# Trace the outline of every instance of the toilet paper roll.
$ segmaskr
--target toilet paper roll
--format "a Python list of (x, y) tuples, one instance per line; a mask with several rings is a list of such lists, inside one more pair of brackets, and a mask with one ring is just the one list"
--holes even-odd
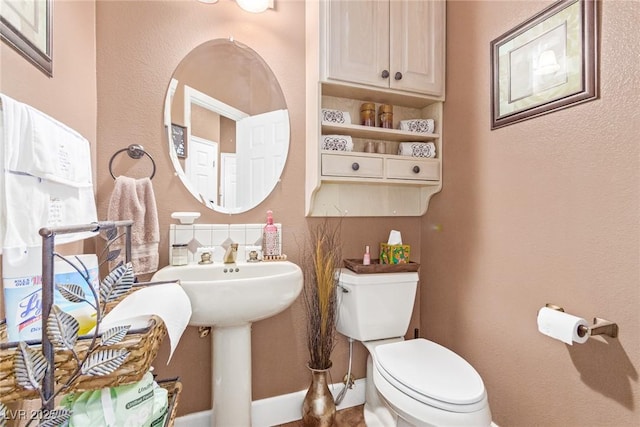
[(170, 348), (169, 361), (190, 319), (192, 312), (189, 298), (181, 286), (175, 282), (167, 284), (148, 286), (134, 292), (126, 297), (107, 314), (102, 320), (100, 330), (105, 331), (112, 327), (124, 325), (131, 325), (131, 329), (144, 328), (148, 323), (149, 316), (156, 315), (162, 319), (166, 327), (170, 342)]
[(575, 342), (581, 344), (587, 341), (589, 337), (588, 333), (581, 337), (578, 334), (578, 328), (580, 325), (589, 326), (588, 322), (584, 319), (561, 311), (546, 307), (544, 307), (539, 310), (537, 319), (538, 329), (540, 333), (559, 340), (571, 345)]

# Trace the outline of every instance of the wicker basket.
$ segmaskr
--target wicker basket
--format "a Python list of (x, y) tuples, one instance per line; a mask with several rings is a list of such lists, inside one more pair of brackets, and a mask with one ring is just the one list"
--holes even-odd
[[(148, 328), (130, 331), (121, 342), (109, 347), (115, 349), (126, 348), (130, 353), (125, 362), (113, 373), (103, 376), (80, 376), (65, 392), (83, 391), (108, 387), (114, 387), (139, 381), (148, 370), (157, 353), (161, 343), (167, 332), (165, 325), (161, 318), (157, 316), (151, 316)], [(0, 344), (0, 401), (4, 403), (20, 400), (40, 398), (37, 391), (24, 389), (16, 383), (14, 375), (14, 365), (17, 343)], [(55, 379), (58, 384), (65, 383), (76, 370), (77, 364), (70, 351), (55, 351)], [(84, 357), (92, 341), (91, 335), (78, 338), (75, 349), (80, 358)], [(34, 344), (31, 348), (39, 348), (39, 344)]]
[(175, 421), (180, 393), (182, 389), (182, 384), (179, 380), (179, 378), (175, 378), (173, 379), (161, 380), (157, 381), (158, 385), (163, 388), (167, 389), (168, 393), (168, 415), (165, 422), (164, 427), (172, 427)]

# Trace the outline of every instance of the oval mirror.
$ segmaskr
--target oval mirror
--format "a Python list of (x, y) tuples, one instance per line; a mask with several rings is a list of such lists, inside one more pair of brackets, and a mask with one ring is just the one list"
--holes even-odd
[(170, 155), (176, 172), (190, 193), (208, 207), (222, 213), (241, 213), (256, 207), (268, 196), (278, 183), (287, 158), (290, 136), (289, 115), (283, 93), (275, 76), (264, 60), (252, 49), (234, 40), (218, 39), (206, 42), (192, 50), (181, 62), (173, 74), (165, 100), (164, 123), (166, 127)]

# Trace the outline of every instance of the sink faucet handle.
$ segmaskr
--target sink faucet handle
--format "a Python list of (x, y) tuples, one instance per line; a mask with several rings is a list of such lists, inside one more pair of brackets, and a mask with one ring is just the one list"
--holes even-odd
[(201, 255), (201, 259), (199, 262), (199, 264), (208, 264), (213, 263), (212, 258), (211, 260), (212, 256), (211, 252), (202, 252)]
[(261, 260), (261, 253), (262, 251), (260, 246), (247, 246), (246, 249), (247, 261), (250, 262), (257, 262)]

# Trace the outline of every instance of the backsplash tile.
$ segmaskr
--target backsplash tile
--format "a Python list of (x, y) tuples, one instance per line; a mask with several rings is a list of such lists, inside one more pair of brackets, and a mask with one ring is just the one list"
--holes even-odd
[[(260, 247), (262, 243), (262, 235), (264, 224), (193, 224), (189, 225), (175, 224), (170, 224), (169, 252), (170, 260), (172, 255), (172, 244), (188, 244), (188, 258), (189, 262), (198, 261), (199, 256), (197, 252), (200, 247), (208, 247), (213, 248), (213, 262), (222, 262), (225, 251), (224, 244), (230, 240), (239, 245), (238, 249), (237, 258), (239, 261), (246, 260), (250, 251), (256, 247)], [(280, 232), (280, 236), (282, 236), (282, 225), (277, 222), (276, 226)], [(280, 241), (280, 249), (282, 252), (282, 241)], [(248, 246), (252, 248), (247, 250)]]

